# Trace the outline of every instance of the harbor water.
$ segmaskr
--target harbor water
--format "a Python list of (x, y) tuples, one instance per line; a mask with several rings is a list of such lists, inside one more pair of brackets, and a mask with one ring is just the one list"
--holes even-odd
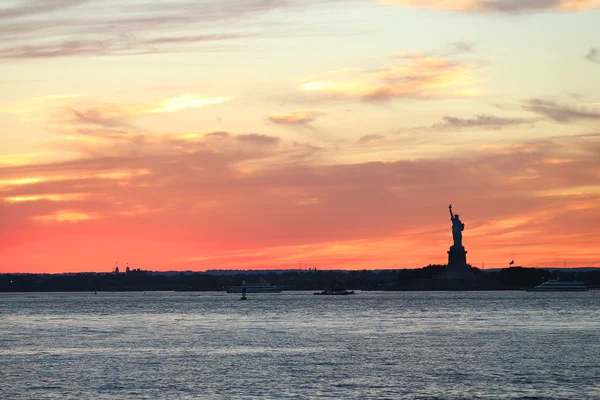
[(344, 399), (600, 399), (600, 291), (573, 293), (531, 293), (508, 291), (504, 292), (358, 292), (353, 296), (315, 296), (310, 292), (285, 292), (278, 294), (248, 294), (248, 301), (239, 301), (240, 295), (217, 292), (42, 293), (0, 293), (0, 399)]

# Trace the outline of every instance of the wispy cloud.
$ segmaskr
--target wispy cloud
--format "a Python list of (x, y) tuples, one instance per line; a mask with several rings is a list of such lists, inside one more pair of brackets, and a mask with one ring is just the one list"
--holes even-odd
[[(243, 39), (260, 37), (276, 29), (257, 18), (272, 11), (287, 11), (333, 0), (284, 1), (234, 0), (224, 2), (217, 0), (194, 2), (176, 0), (166, 3), (152, 1), (124, 2), (116, 0), (69, 0), (43, 1), (17, 0), (13, 7), (0, 9), (0, 59), (31, 59), (82, 56), (132, 55), (184, 51), (190, 49), (212, 51), (228, 48), (227, 42)], [(233, 28), (229, 21), (236, 21)]]
[(274, 145), (280, 142), (280, 138), (278, 137), (261, 134), (242, 134), (237, 136), (237, 140), (247, 143), (257, 145)]
[(477, 12), (516, 13), (537, 12), (549, 10), (561, 12), (573, 12), (591, 10), (600, 7), (600, 2), (597, 0), (378, 0), (382, 4), (387, 5), (426, 9)]
[(595, 63), (600, 64), (600, 50), (599, 50), (596, 48), (590, 48), (588, 52), (585, 57), (588, 61)]
[(21, 202), (36, 201), (41, 201), (45, 200), (55, 202), (65, 201), (80, 200), (87, 198), (87, 195), (79, 193), (64, 193), (62, 194), (42, 194), (34, 195), (12, 196), (6, 197), (4, 200), (11, 203)]
[(563, 123), (570, 122), (577, 120), (600, 120), (600, 111), (578, 107), (564, 105), (553, 101), (538, 99), (531, 99), (526, 104), (522, 105), (522, 109), (528, 111), (544, 116), (554, 121)]
[(500, 117), (492, 115), (481, 114), (471, 118), (462, 118), (450, 116), (444, 116), (442, 122), (432, 125), (431, 128), (436, 129), (452, 129), (469, 128), (492, 129), (501, 129), (507, 127), (533, 123), (536, 120), (521, 118), (516, 118)]
[[(206, 35), (182, 37), (163, 37), (150, 40), (139, 40), (126, 36), (118, 39), (96, 40), (76, 40), (60, 41), (53, 43), (35, 44), (7, 47), (0, 47), (0, 59), (26, 59), (49, 58), (79, 56), (136, 55), (181, 51), (184, 45), (218, 42), (246, 37), (250, 37), (255, 35), (237, 35)], [(222, 45), (203, 46), (203, 50), (219, 50), (226, 47)]]
[(125, 119), (129, 116), (123, 111), (115, 106), (109, 106), (102, 108), (94, 108), (83, 110), (70, 109), (65, 110), (67, 115), (64, 115), (63, 121), (67, 122), (76, 122), (76, 123), (101, 125), (107, 127), (123, 125)]
[(50, 112), (48, 127), (60, 131), (67, 131), (78, 130), (83, 126), (98, 126), (106, 128), (128, 127), (128, 120), (132, 118), (150, 114), (168, 113), (190, 108), (200, 108), (223, 103), (232, 100), (233, 96), (211, 97), (205, 97), (187, 93), (180, 96), (157, 101), (142, 103), (116, 104), (92, 104), (92, 99), (75, 95), (46, 97), (22, 100), (0, 107), (0, 111), (18, 114), (28, 118), (40, 118)]
[(448, 44), (451, 48), (454, 54), (469, 53), (473, 52), (473, 46), (470, 42), (466, 42), (463, 41), (459, 42), (453, 42)]
[(325, 113), (317, 111), (295, 111), (290, 113), (274, 114), (269, 115), (268, 118), (271, 122), (278, 124), (303, 125), (309, 124)]
[(232, 96), (209, 98), (205, 98), (195, 95), (186, 93), (186, 94), (173, 98), (164, 100), (154, 104), (148, 104), (147, 110), (140, 110), (140, 113), (154, 113), (171, 112), (187, 108), (200, 108), (209, 105), (219, 104), (233, 99)]
[(307, 93), (317, 94), (327, 98), (357, 98), (369, 101), (379, 101), (397, 98), (435, 98), (476, 97), (481, 96), (486, 92), (478, 85), (480, 81), (475, 72), (480, 66), (451, 60), (437, 56), (431, 56), (420, 54), (403, 54), (395, 57), (402, 60), (402, 64), (396, 64), (373, 70), (349, 68), (331, 73), (332, 79), (316, 80), (306, 82), (300, 85), (300, 89)]
[(376, 143), (380, 141), (385, 138), (383, 135), (375, 134), (370, 134), (362, 136), (358, 139), (357, 144), (361, 144), (363, 145)]
[(53, 12), (62, 11), (91, 1), (89, 0), (54, 0), (49, 2), (43, 1), (21, 0), (23, 1), (17, 1), (13, 6), (0, 9), (0, 20), (7, 18), (34, 17), (41, 14), (45, 15)]
[(60, 210), (50, 214), (39, 216), (32, 217), (32, 220), (44, 223), (49, 223), (56, 222), (61, 223), (70, 222), (70, 223), (86, 221), (97, 218), (95, 214), (74, 210), (66, 209), (68, 210)]

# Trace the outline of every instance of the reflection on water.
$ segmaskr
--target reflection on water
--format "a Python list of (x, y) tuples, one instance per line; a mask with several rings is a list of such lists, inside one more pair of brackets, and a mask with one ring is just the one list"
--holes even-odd
[(355, 296), (329, 297), (310, 293), (252, 294), (246, 302), (240, 302), (238, 296), (219, 293), (76, 293), (0, 294), (0, 372), (0, 399), (56, 398), (135, 399), (149, 398), (254, 398), (291, 399), (326, 398), (418, 398), (471, 399), (530, 398), (600, 398), (600, 291), (579, 293), (465, 292), (426, 292), (392, 293), (360, 292)]

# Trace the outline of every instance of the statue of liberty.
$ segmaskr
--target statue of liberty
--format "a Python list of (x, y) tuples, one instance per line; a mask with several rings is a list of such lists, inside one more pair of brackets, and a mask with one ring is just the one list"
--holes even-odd
[(449, 205), (449, 209), (451, 217), (453, 239), (454, 243), (453, 247), (462, 248), (462, 231), (464, 230), (465, 224), (460, 221), (458, 214), (453, 214), (451, 205)]

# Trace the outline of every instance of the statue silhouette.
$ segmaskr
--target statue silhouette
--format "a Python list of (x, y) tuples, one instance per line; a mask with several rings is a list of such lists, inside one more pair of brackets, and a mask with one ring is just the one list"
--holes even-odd
[(458, 214), (453, 214), (451, 205), (449, 205), (449, 211), (451, 216), (452, 228), (453, 239), (454, 243), (453, 247), (462, 247), (462, 231), (464, 230), (465, 224), (460, 221)]

